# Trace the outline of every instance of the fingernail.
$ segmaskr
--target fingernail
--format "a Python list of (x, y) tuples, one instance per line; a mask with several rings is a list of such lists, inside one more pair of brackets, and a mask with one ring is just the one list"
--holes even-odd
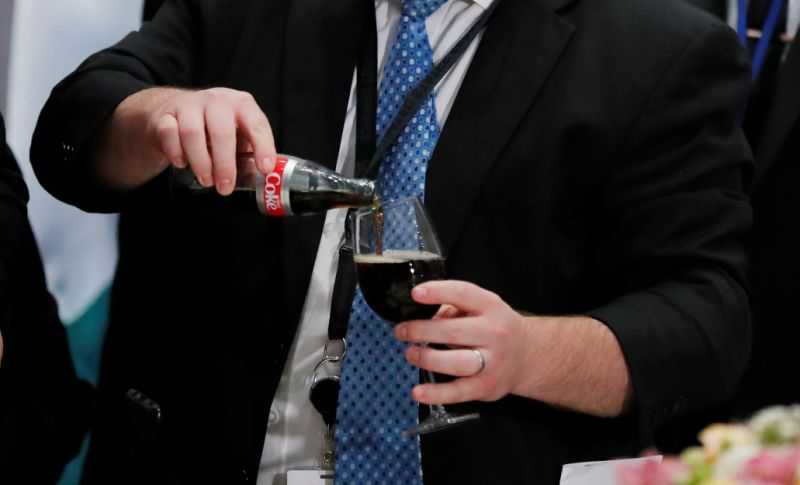
[(217, 191), (221, 194), (226, 195), (231, 192), (231, 180), (227, 178), (226, 178), (217, 182), (216, 187), (217, 187)]
[(397, 325), (395, 328), (395, 334), (397, 338), (401, 340), (405, 340), (407, 338), (408, 334), (408, 330), (406, 326), (404, 325)]
[(272, 158), (270, 157), (265, 157), (261, 159), (261, 170), (264, 172), (270, 171), (273, 169), (273, 165)]
[(173, 161), (172, 159), (172, 164), (178, 168), (181, 169), (185, 168), (187, 165), (186, 161), (181, 159), (174, 159)]
[(204, 187), (210, 187), (212, 184), (210, 176), (206, 175), (199, 175), (198, 177), (197, 175), (198, 182)]
[(411, 347), (407, 350), (406, 354), (407, 360), (412, 363), (416, 363), (419, 361), (420, 353), (419, 349), (415, 347)]
[(427, 288), (418, 286), (413, 289), (414, 296), (422, 298), (426, 297), (429, 293), (429, 291)]

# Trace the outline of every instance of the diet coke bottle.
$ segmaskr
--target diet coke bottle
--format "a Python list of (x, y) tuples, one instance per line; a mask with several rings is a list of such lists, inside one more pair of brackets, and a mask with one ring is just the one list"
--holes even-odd
[[(234, 195), (238, 197), (251, 193), (258, 210), (264, 215), (281, 217), (317, 213), (336, 208), (370, 206), (378, 204), (378, 194), (373, 180), (347, 178), (319, 164), (289, 155), (278, 155), (274, 169), (269, 174), (264, 174), (257, 170), (253, 154), (239, 154), (237, 158), (237, 173)], [(170, 183), (175, 190), (199, 194), (215, 192), (214, 188), (203, 187), (196, 179), (190, 168), (178, 169), (172, 168)]]

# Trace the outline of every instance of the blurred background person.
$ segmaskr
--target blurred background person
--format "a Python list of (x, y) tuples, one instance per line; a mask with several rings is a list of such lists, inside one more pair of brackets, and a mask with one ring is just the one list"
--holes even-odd
[[(107, 320), (110, 285), (117, 259), (116, 233), (118, 221), (114, 215), (87, 214), (73, 207), (61, 203), (42, 190), (32, 173), (27, 156), (31, 137), (38, 114), (53, 85), (67, 73), (74, 69), (86, 55), (112, 42), (129, 31), (138, 28), (143, 10), (143, 0), (3, 0), (0, 4), (0, 107), (8, 118), (8, 143), (13, 149), (30, 192), (29, 214), (34, 233), (42, 254), (48, 287), (58, 302), (59, 315), (66, 328), (77, 374), (93, 384), (97, 382), (101, 346)], [(68, 466), (61, 484), (66, 485), (78, 483), (80, 460)]]
[[(800, 48), (794, 40), (800, 21), (800, 0), (783, 0), (775, 31), (769, 36), (763, 66), (757, 76), (743, 125), (756, 159), (756, 178), (751, 192), (755, 216), (752, 236), (750, 276), (753, 294), (754, 316), (753, 354), (750, 365), (733, 403), (734, 416), (741, 417), (768, 405), (800, 402), (800, 388), (797, 384), (795, 351), (800, 345), (800, 329), (795, 302), (800, 290), (800, 162), (800, 125)], [(752, 2), (748, 11), (748, 42), (752, 51), (764, 29), (763, 24), (770, 8), (774, 8), (769, 1)]]
[(60, 322), (55, 301), (46, 288), (42, 264), (27, 217), (28, 192), (10, 149), (6, 144), (3, 118), (0, 113), (0, 484), (55, 484), (65, 464), (78, 453), (89, 419), (92, 396), (91, 386), (76, 377), (69, 353), (64, 329)]
[[(724, 19), (739, 32), (741, 42), (749, 48), (753, 66), (753, 86), (742, 121), (743, 129), (756, 159), (756, 171), (750, 190), (754, 211), (754, 225), (751, 233), (749, 281), (753, 311), (753, 347), (750, 362), (740, 385), (731, 401), (702, 415), (661, 430), (657, 446), (664, 451), (677, 452), (697, 441), (697, 432), (712, 422), (742, 419), (767, 406), (800, 402), (800, 388), (796, 384), (796, 350), (800, 345), (800, 327), (794, 302), (800, 292), (800, 170), (800, 125), (800, 49), (794, 41), (800, 21), (800, 0), (686, 0), (692, 4)], [(771, 10), (774, 18), (768, 22)]]
[[(744, 417), (765, 406), (800, 402), (800, 387), (796, 385), (795, 371), (797, 367), (795, 352), (800, 345), (800, 322), (797, 317), (795, 301), (800, 291), (800, 147), (800, 49), (794, 41), (800, 22), (800, 0), (689, 0), (697, 5), (721, 16), (739, 30), (740, 38), (746, 43), (753, 58), (754, 84), (743, 121), (743, 127), (756, 159), (756, 176), (751, 189), (755, 217), (751, 245), (750, 278), (754, 316), (753, 352), (750, 364), (732, 405), (734, 417)], [(770, 11), (774, 17), (774, 27), (770, 18)], [(746, 32), (742, 32), (742, 25), (747, 25)], [(739, 16), (746, 11), (745, 19)]]

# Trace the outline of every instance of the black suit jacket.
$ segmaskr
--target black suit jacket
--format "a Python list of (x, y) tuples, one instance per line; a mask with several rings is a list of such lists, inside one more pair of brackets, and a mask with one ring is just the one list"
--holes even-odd
[(55, 301), (47, 291), (42, 264), (27, 216), (28, 192), (14, 157), (5, 142), (4, 120), (0, 114), (0, 329), (4, 342), (3, 358), (0, 364), (0, 484), (44, 484), (57, 482), (64, 466), (78, 451), (85, 431), (88, 426), (92, 395), (90, 386), (75, 376), (64, 330), (59, 319)]
[[(653, 429), (678, 414), (689, 413), (726, 397), (738, 381), (749, 347), (749, 309), (743, 286), (744, 240), (750, 221), (749, 203), (741, 191), (752, 161), (735, 119), (748, 85), (746, 57), (736, 49), (736, 36), (720, 22), (673, 1), (502, 0), (491, 20), (453, 106), (427, 171), (426, 201), (444, 244), (449, 274), (493, 290), (519, 310), (544, 314), (588, 314), (606, 323), (618, 337), (629, 365), (636, 395), (631, 413), (616, 419), (593, 418), (517, 397), (466, 405), (482, 412), (480, 422), (422, 439), (425, 483), (557, 483), (562, 463), (635, 454), (650, 443)], [(259, 462), (269, 407), (299, 317), (318, 244), (323, 217), (269, 219), (224, 207), (200, 208), (180, 204), (169, 197), (163, 175), (133, 194), (110, 193), (85, 174), (92, 138), (121, 99), (153, 84), (201, 87), (222, 85), (251, 92), (269, 117), (280, 151), (334, 165), (360, 36), (362, 7), (371, 15), (372, 1), (167, 1), (153, 21), (112, 48), (93, 56), (56, 87), (40, 118), (31, 154), (41, 181), (54, 195), (90, 211), (121, 211), (120, 256), (100, 383), (100, 411), (85, 475), (86, 483), (121, 483), (120, 470), (145, 470), (131, 459), (137, 435), (124, 407), (124, 390), (135, 387), (162, 404), (163, 424), (159, 444), (161, 481), (253, 482)]]

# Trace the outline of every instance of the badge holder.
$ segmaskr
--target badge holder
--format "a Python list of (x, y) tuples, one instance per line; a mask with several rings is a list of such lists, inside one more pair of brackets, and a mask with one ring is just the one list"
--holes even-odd
[[(345, 339), (334, 339), (326, 342), (324, 349), (324, 357), (315, 367), (309, 392), (309, 400), (321, 416), (326, 427), (325, 440), (328, 450), (323, 453), (323, 469), (307, 470), (290, 470), (287, 474), (287, 478), (294, 472), (300, 472), (305, 477), (310, 476), (310, 471), (319, 471), (320, 478), (327, 473), (332, 478), (335, 456), (333, 450), (335, 431), (336, 410), (340, 384), (341, 362), (345, 355), (347, 346)], [(307, 483), (325, 483), (323, 482), (311, 481)]]
[(295, 469), (287, 471), (287, 485), (333, 485), (333, 481), (334, 473), (332, 469), (321, 469), (315, 468), (313, 469)]

